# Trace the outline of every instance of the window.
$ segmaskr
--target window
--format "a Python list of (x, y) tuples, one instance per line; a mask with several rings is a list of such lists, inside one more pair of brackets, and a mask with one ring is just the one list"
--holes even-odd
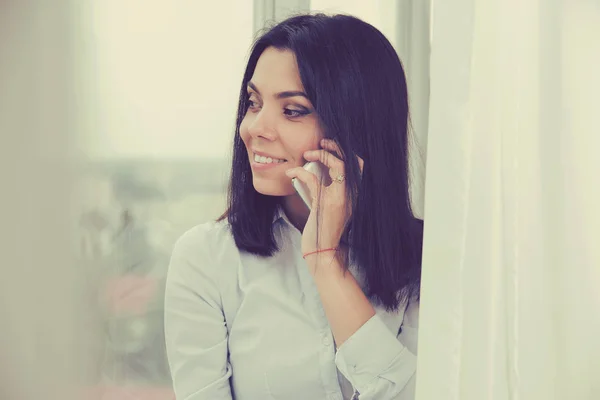
[(81, 263), (88, 269), (89, 280), (86, 303), (91, 308), (89, 324), (90, 332), (97, 333), (98, 339), (89, 343), (95, 367), (88, 381), (109, 398), (138, 398), (171, 399), (173, 395), (164, 342), (163, 301), (165, 278), (173, 243), (186, 229), (220, 215), (225, 206), (225, 193), (240, 83), (253, 35), (253, 3), (243, 0), (224, 2), (184, 2), (105, 0), (93, 3), (93, 41), (87, 49), (88, 83), (95, 106), (93, 124), (84, 145), (89, 161), (80, 186), (86, 194), (79, 219)]

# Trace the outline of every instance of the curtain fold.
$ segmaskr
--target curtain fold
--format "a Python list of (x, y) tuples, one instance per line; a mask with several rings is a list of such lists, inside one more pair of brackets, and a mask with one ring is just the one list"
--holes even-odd
[(420, 327), (417, 399), (600, 399), (599, 327), (600, 253), (596, 246), (600, 235), (599, 186), (600, 161), (596, 155), (600, 132), (596, 94), (600, 92), (597, 70), (600, 47), (594, 39), (600, 37), (600, 5), (595, 1), (488, 2), (464, 0), (434, 3), (425, 214), (426, 218)]

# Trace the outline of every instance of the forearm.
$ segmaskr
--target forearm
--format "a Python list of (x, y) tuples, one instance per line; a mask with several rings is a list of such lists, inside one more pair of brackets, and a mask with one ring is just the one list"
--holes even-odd
[(307, 257), (307, 262), (317, 288), (336, 343), (338, 348), (376, 313), (373, 307), (352, 274), (348, 272), (344, 275), (344, 268), (339, 258), (326, 253), (321, 253)]

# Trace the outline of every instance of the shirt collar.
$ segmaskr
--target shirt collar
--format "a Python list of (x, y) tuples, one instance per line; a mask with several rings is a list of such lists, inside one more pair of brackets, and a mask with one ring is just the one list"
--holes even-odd
[(285, 221), (288, 225), (292, 225), (281, 205), (277, 205), (277, 210), (274, 216), (273, 223), (274, 225), (277, 221), (281, 220)]

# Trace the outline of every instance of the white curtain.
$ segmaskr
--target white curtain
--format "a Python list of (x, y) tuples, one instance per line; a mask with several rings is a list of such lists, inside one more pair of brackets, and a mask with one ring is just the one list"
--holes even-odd
[(545, 399), (600, 399), (600, 178), (600, 102), (600, 2), (593, 0), (564, 0), (498, 1), (458, 0), (433, 3), (431, 75), (425, 215), (426, 219), (418, 365), (417, 400)]

